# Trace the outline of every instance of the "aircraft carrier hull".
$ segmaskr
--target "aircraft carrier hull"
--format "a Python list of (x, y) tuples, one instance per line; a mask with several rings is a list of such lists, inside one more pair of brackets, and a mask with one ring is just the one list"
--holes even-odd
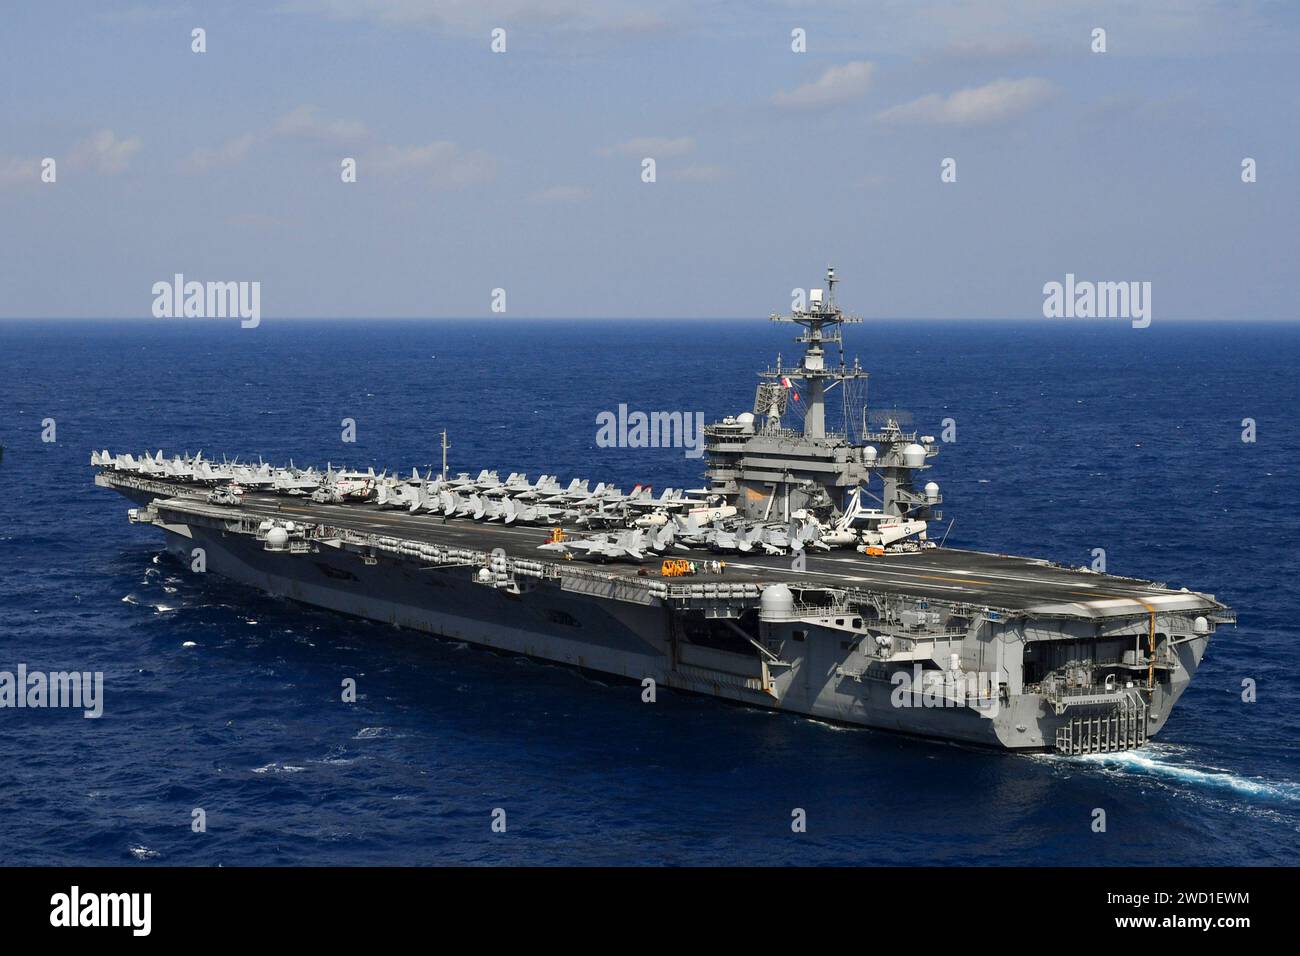
[[(796, 578), (785, 561), (748, 560), (716, 579), (671, 584), (628, 565), (595, 566), (540, 560), (531, 555), (547, 529), (508, 529), (349, 505), (327, 506), (257, 495), (238, 509), (211, 505), (177, 487), (101, 474), (97, 481), (137, 502), (132, 519), (164, 530), (168, 548), (185, 566), (216, 574), (282, 598), (429, 634), (627, 678), (642, 687), (630, 687), (629, 705), (638, 706), (645, 682), (826, 720), (1003, 749), (1105, 752), (1138, 746), (1161, 729), (1200, 662), (1223, 607), (1202, 594), (1162, 591), (1137, 599), (1143, 606), (1070, 613), (1068, 604), (1014, 608), (940, 600), (949, 584), (924, 584), (938, 561), (960, 568), (1001, 567), (1002, 556), (947, 551), (915, 569), (916, 588), (889, 578), (909, 575), (904, 562), (865, 572), (879, 577), (846, 587), (840, 565), (824, 563)], [(1127, 668), (1130, 680), (1047, 684), (1032, 680), (1104, 658)], [(764, 592), (778, 582), (790, 585), (801, 600), (790, 606), (764, 600)], [(267, 525), (291, 525), (295, 539), (285, 547), (267, 537)], [(962, 684), (959, 676), (992, 674), (988, 691)], [(1125, 604), (1126, 598), (1104, 595), (1093, 603)], [(952, 571), (996, 578), (1000, 572)]]

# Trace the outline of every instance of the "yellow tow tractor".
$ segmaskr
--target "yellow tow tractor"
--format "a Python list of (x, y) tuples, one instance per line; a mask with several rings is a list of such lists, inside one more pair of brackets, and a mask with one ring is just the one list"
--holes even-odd
[(696, 574), (696, 568), (694, 562), (683, 559), (666, 559), (662, 561), (661, 572), (661, 576), (666, 577), (674, 577), (692, 575)]

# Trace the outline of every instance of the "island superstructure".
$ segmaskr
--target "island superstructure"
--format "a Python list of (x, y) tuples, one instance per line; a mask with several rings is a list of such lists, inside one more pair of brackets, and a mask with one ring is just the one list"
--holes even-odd
[(904, 430), (897, 416), (869, 417), (865, 397), (867, 373), (843, 354), (843, 326), (861, 321), (836, 306), (834, 271), (826, 283), (790, 314), (771, 317), (801, 327), (799, 363), (761, 370), (752, 408), (706, 428), (707, 486), (691, 491), (635, 489), (491, 471), (410, 475), (244, 463), (186, 455), (93, 453), (97, 483), (131, 499), (130, 520), (162, 529), (169, 550), (185, 563), (295, 601), (433, 634), (665, 686), (830, 720), (1007, 749), (1097, 753), (1136, 748), (1162, 729), (1218, 627), (1235, 619), (1214, 596), (1029, 558), (940, 547), (928, 535), (942, 500), (936, 481), (922, 481), (939, 451), (933, 437)]

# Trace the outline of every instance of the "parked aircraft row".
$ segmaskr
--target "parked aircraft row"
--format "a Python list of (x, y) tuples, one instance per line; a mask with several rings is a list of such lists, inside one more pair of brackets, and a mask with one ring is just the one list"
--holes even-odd
[(564, 486), (556, 476), (544, 475), (532, 483), (523, 473), (512, 473), (503, 480), (496, 471), (484, 469), (475, 476), (465, 472), (446, 478), (412, 469), (410, 477), (347, 469), (281, 468), (232, 460), (210, 461), (201, 455), (119, 454), (92, 452), (91, 465), (156, 480), (208, 486), (210, 503), (236, 505), (246, 490), (308, 497), (319, 503), (372, 502), (379, 507), (479, 521), (578, 528), (597, 533), (548, 543), (540, 547), (591, 560), (637, 560), (669, 550), (701, 548), (723, 553), (761, 553), (779, 555), (808, 550), (850, 546), (873, 553), (898, 547), (917, 547), (907, 539), (918, 538), (925, 547), (926, 522), (889, 515), (863, 504), (863, 488), (854, 489), (843, 512), (826, 522), (803, 510), (784, 520), (750, 522), (737, 518), (737, 509), (720, 496), (703, 490), (666, 489), (656, 496), (651, 489), (637, 484), (628, 495), (612, 485), (574, 479)]

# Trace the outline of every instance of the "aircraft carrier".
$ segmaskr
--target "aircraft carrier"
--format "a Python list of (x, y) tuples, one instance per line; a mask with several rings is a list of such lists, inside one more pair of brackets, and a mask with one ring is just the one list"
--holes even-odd
[[(752, 408), (705, 428), (706, 486), (691, 490), (620, 489), (583, 480), (447, 472), (445, 434), (442, 473), (395, 474), (245, 463), (188, 455), (92, 453), (97, 483), (131, 499), (130, 520), (162, 529), (169, 550), (192, 571), (217, 574), (295, 601), (450, 638), (673, 688), (834, 721), (1011, 750), (1099, 753), (1136, 748), (1162, 729), (1218, 626), (1236, 620), (1212, 595), (1015, 556), (946, 548), (932, 539), (942, 500), (936, 481), (921, 482), (939, 448), (933, 437), (905, 430), (897, 417), (867, 415), (866, 372), (843, 353), (842, 327), (862, 321), (836, 306), (834, 270), (791, 314), (770, 317), (799, 327), (800, 361), (761, 370)], [(651, 422), (671, 439), (672, 420)]]

